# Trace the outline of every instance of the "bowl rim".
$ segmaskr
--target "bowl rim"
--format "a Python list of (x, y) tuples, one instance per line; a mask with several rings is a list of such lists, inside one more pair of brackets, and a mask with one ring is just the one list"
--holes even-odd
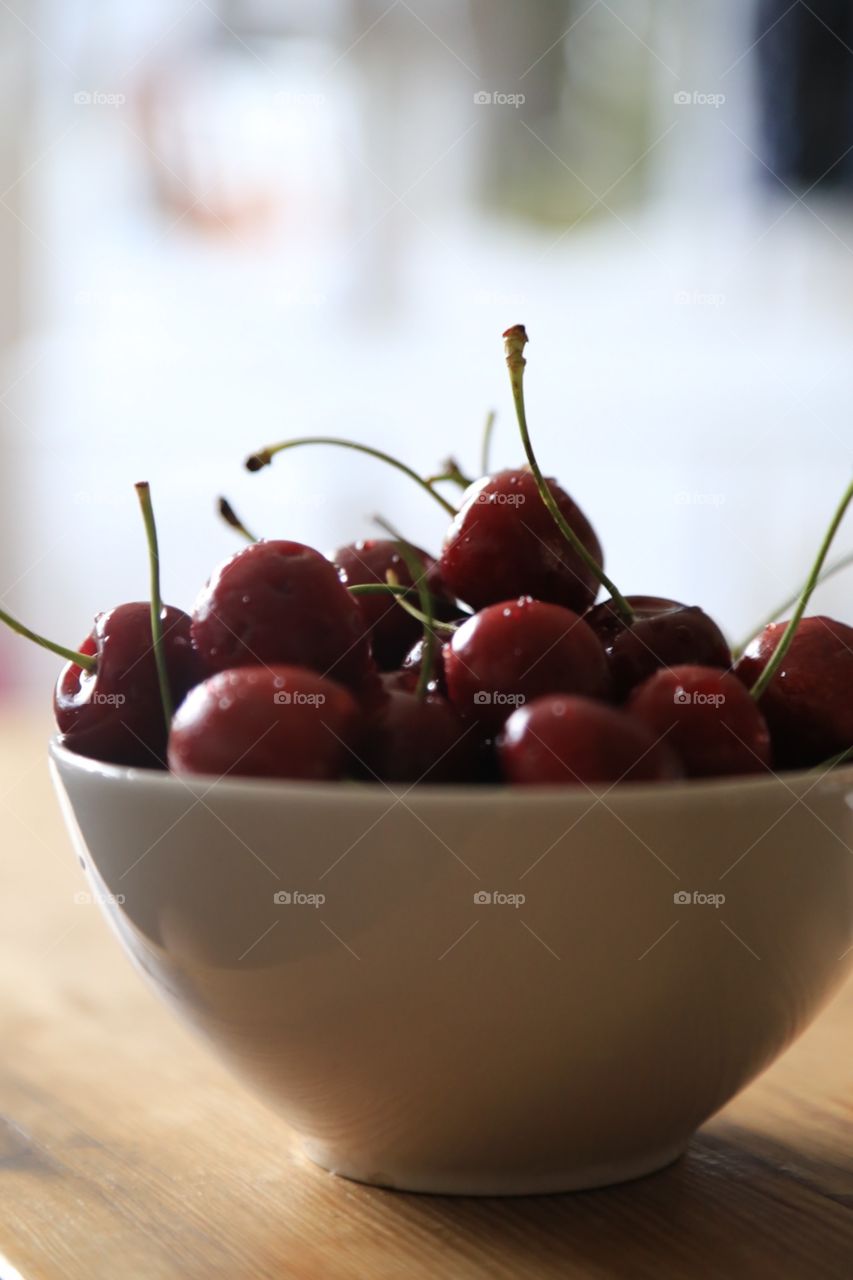
[(795, 804), (806, 792), (850, 792), (849, 803), (853, 808), (853, 762), (835, 767), (820, 775), (817, 768), (786, 772), (697, 779), (571, 787), (552, 785), (517, 787), (502, 785), (393, 784), (355, 780), (324, 782), (234, 776), (178, 776), (168, 771), (110, 764), (71, 751), (57, 734), (49, 739), (49, 756), (60, 771), (98, 779), (110, 785), (125, 784), (143, 786), (157, 794), (185, 790), (194, 796), (215, 793), (236, 797), (319, 801), (325, 805), (344, 801), (348, 805), (374, 805), (379, 798), (404, 798), (409, 806), (414, 801), (443, 806), (496, 809), (578, 808), (591, 800), (598, 802), (609, 796), (608, 809), (616, 802), (655, 807), (666, 801), (677, 808), (703, 802), (762, 799), (787, 790)]

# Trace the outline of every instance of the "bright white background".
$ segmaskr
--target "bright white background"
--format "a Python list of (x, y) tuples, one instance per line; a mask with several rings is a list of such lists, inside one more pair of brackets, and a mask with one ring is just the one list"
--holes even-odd
[[(146, 553), (131, 483), (153, 482), (168, 599), (187, 607), (214, 564), (240, 544), (215, 518), (214, 497), (224, 491), (258, 533), (302, 539), (325, 550), (371, 532), (370, 516), (380, 510), (427, 547), (439, 547), (444, 517), (418, 489), (372, 461), (323, 449), (291, 454), (254, 478), (239, 465), (249, 450), (288, 435), (332, 432), (377, 444), (428, 472), (451, 451), (473, 470), (486, 409), (499, 409), (495, 459), (520, 461), (499, 336), (511, 322), (529, 327), (528, 410), (540, 458), (594, 519), (619, 586), (702, 604), (736, 637), (803, 578), (853, 459), (853, 220), (845, 203), (813, 193), (803, 199), (763, 183), (757, 150), (751, 5), (628, 0), (563, 5), (359, 3), (40, 2), (1, 9), (0, 338), (0, 604), (67, 644), (82, 640), (96, 611), (147, 592)], [(45, 687), (57, 664), (3, 636), (4, 682), (16, 691)], [(822, 592), (824, 609), (853, 622), (848, 577)], [(475, 104), (481, 91), (526, 94), (524, 106)], [(675, 102), (677, 92), (726, 96), (721, 104)], [(836, 550), (853, 547), (850, 527)]]

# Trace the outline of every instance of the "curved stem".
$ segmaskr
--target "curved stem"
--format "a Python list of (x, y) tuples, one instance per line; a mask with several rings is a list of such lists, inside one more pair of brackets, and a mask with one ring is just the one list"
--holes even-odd
[(401, 461), (378, 449), (339, 438), (318, 436), (292, 439), (275, 445), (265, 447), (250, 456), (245, 463), (246, 469), (255, 472), (270, 464), (275, 455), (286, 450), (307, 445), (328, 445), (350, 449), (378, 459), (395, 468), (413, 480), (441, 505), (450, 516), (455, 517), (456, 509), (437, 492), (428, 481)]
[(160, 584), (158, 542), (149, 483), (142, 482), (135, 485), (145, 527), (149, 554), (152, 642), (162, 705), (167, 727), (171, 724), (173, 712), (173, 701), (170, 686), (163, 641), (163, 607)]
[[(427, 571), (420, 557), (411, 544), (406, 541), (390, 523), (381, 517), (374, 517), (377, 525), (396, 539), (400, 554), (406, 565), (414, 586), (418, 591), (420, 610), (423, 616), (423, 654), (415, 694), (420, 699), (425, 698), (434, 672), (436, 652), (436, 640), (433, 604), (432, 597), (424, 581)], [(404, 603), (401, 597), (398, 603)]]
[[(750, 634), (732, 653), (735, 658), (739, 657), (753, 638), (761, 633), (764, 629), (775, 621), (784, 613), (796, 604), (799, 598), (799, 591), (775, 608)], [(853, 551), (835, 561), (821, 573), (817, 580), (816, 586), (820, 586), (840, 572), (853, 564)]]
[[(409, 599), (413, 588), (401, 585), (397, 579), (383, 583), (355, 584), (346, 588), (354, 596), (371, 595), (390, 595), (396, 598), (396, 602), (413, 617), (423, 624), (428, 624), (429, 616), (414, 606)], [(433, 616), (431, 625), (436, 630), (455, 631), (459, 624), (438, 619)]]
[(475, 482), (464, 474), (456, 460), (450, 457), (441, 464), (442, 469), (440, 473), (427, 478), (426, 483), (431, 486), (441, 482), (451, 482), (455, 483), (464, 490)]
[(496, 419), (496, 411), (490, 410), (487, 416), (483, 432), (481, 451), (481, 473), (484, 477), (489, 474), (490, 464), (491, 445), (493, 430)]
[(250, 544), (260, 541), (247, 527), (239, 517), (230, 503), (223, 495), (217, 499), (217, 507), (218, 513), (227, 524), (241, 534)]
[(809, 576), (803, 588), (796, 608), (779, 642), (769, 660), (751, 690), (752, 697), (757, 700), (763, 695), (784, 660), (812, 594), (819, 580), (823, 565), (837, 531), (853, 498), (853, 481), (851, 481), (844, 493), (824, 538)]
[(523, 387), (524, 368), (527, 364), (522, 352), (528, 340), (524, 326), (518, 325), (506, 331), (504, 335), (507, 362), (519, 427), (528, 463), (536, 481), (541, 498), (566, 540), (594, 576), (610, 594), (617, 611), (626, 625), (630, 625), (634, 618), (633, 610), (614, 584), (571, 527), (560, 510), (543, 474), (534, 453), (527, 423)]
[(0, 621), (17, 634), (34, 642), (41, 647), (74, 664), (92, 675), (96, 671), (97, 661), (95, 655), (87, 655), (58, 644), (31, 630), (4, 610), (0, 609)]

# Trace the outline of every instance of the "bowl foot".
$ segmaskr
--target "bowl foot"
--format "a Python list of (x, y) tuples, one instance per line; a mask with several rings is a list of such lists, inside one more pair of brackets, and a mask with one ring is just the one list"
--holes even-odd
[(518, 1196), (552, 1194), (593, 1189), (630, 1181), (660, 1171), (681, 1157), (688, 1146), (686, 1140), (628, 1160), (565, 1169), (561, 1172), (527, 1172), (523, 1170), (443, 1171), (430, 1172), (426, 1169), (399, 1168), (381, 1169), (343, 1157), (332, 1148), (307, 1140), (302, 1140), (302, 1150), (311, 1161), (335, 1175), (357, 1182), (399, 1191), (450, 1196)]

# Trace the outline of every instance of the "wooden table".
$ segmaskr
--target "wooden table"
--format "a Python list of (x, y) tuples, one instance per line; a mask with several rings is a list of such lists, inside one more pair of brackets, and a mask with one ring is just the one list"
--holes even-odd
[(0, 877), (3, 1054), (0, 1063), (0, 1250), (0, 1277), (30, 1280), (282, 1280), (461, 1280), (630, 1278), (846, 1280), (853, 1276), (853, 986), (849, 986), (786, 1057), (701, 1132), (684, 1160), (661, 1174), (606, 1191), (519, 1200), (456, 1200), (385, 1192), (336, 1179), (304, 1161), (281, 1123), (253, 1101), (147, 991), (109, 934), (94, 905), (74, 901), (85, 888), (51, 792), (43, 748), (49, 724), (7, 716), (0, 721), (0, 818), (3, 832)]

